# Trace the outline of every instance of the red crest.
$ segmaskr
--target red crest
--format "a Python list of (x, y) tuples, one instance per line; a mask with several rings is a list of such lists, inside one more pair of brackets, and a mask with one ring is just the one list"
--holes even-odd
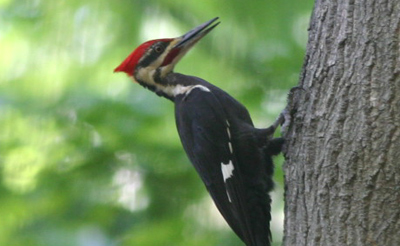
[(146, 52), (155, 42), (164, 41), (168, 41), (171, 39), (158, 39), (156, 40), (151, 40), (146, 42), (142, 44), (131, 53), (118, 67), (114, 69), (114, 72), (124, 72), (130, 76), (133, 76), (134, 71), (138, 63), (141, 58)]

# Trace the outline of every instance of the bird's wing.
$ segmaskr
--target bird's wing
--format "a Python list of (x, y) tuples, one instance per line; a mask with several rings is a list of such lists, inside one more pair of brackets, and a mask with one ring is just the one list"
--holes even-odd
[(238, 163), (232, 148), (230, 124), (221, 104), (212, 92), (199, 88), (195, 88), (190, 91), (188, 95), (182, 95), (175, 100), (175, 111), (178, 130), (183, 146), (190, 160), (201, 177), (217, 207), (229, 225), (242, 240), (246, 242), (251, 242), (255, 240), (250, 224), (253, 218), (249, 218), (248, 196), (245, 192), (245, 188)]

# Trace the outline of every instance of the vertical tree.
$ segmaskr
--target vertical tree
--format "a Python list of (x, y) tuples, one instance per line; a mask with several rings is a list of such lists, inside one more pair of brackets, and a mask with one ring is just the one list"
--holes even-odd
[(292, 99), (294, 109), (293, 122), (287, 134), (286, 162), (284, 166), (286, 187), (285, 229), (284, 246), (319, 245), (398, 245), (400, 241), (400, 76), (400, 2), (396, 0), (316, 0), (309, 31), (309, 39), (303, 71), (299, 84), (305, 91), (296, 90)]

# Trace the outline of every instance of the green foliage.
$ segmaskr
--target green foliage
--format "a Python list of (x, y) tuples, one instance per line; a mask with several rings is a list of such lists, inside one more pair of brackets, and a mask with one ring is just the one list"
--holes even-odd
[[(226, 225), (214, 207), (197, 175), (184, 154), (175, 129), (172, 104), (130, 82), (124, 75), (111, 72), (140, 42), (155, 38), (174, 37), (215, 16), (219, 16), (222, 23), (190, 52), (177, 67), (176, 71), (201, 77), (228, 91), (248, 107), (257, 126), (268, 126), (284, 107), (287, 90), (296, 84), (302, 61), (307, 37), (306, 31), (312, 1), (241, 1), (237, 0), (203, 1), (130, 1), (78, 0), (64, 1), (0, 0), (0, 236), (0, 245), (62, 246), (167, 245), (243, 245)], [(283, 158), (279, 156), (277, 163), (273, 234), (278, 245), (282, 234), (282, 172), (280, 168)]]

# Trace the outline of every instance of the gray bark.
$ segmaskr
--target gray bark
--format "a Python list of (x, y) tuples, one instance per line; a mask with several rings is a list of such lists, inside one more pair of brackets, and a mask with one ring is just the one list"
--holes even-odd
[(293, 121), (286, 135), (287, 141), (284, 166), (285, 174), (285, 218), (284, 245), (289, 246), (316, 245), (330, 246), (347, 245), (400, 245), (400, 49), (400, 0), (317, 0), (311, 20), (305, 62), (299, 84), (305, 91), (297, 90), (293, 93), (292, 106), (296, 110), (293, 114)]

